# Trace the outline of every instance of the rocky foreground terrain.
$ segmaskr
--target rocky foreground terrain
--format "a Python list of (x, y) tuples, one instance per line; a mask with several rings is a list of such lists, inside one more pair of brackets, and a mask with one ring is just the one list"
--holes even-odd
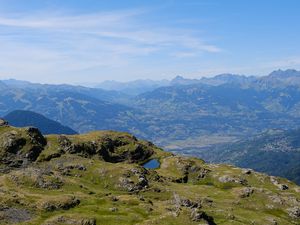
[[(24, 224), (35, 225), (70, 224), (74, 225), (153, 224), (259, 224), (267, 225), (284, 224), (300, 224), (300, 187), (285, 179), (270, 176), (247, 169), (242, 169), (227, 165), (215, 164), (207, 164), (201, 159), (181, 157), (163, 151), (149, 142), (138, 140), (130, 134), (110, 131), (101, 131), (80, 135), (53, 135), (43, 136), (38, 129), (30, 127), (24, 128), (12, 127), (0, 120), (0, 224)], [(158, 159), (161, 167), (154, 169), (144, 169), (143, 164), (151, 159)]]

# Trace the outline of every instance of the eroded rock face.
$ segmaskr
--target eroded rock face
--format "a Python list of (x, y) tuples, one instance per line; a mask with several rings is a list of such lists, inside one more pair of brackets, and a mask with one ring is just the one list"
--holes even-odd
[(14, 128), (9, 126), (2, 129), (0, 133), (0, 171), (6, 171), (11, 169), (11, 168), (24, 167), (37, 160), (42, 161), (48, 161), (60, 157), (65, 154), (76, 154), (86, 158), (93, 157), (109, 162), (116, 163), (125, 161), (131, 163), (143, 162), (149, 158), (154, 152), (153, 148), (156, 147), (151, 143), (137, 140), (134, 136), (125, 133), (109, 132), (87, 134), (81, 138), (77, 136), (64, 136), (62, 135), (57, 137), (58, 143), (54, 144), (56, 147), (47, 154), (45, 154), (39, 159), (41, 152), (48, 148), (46, 139), (37, 128), (32, 127), (22, 128)]
[(105, 137), (95, 138), (95, 140), (91, 140), (78, 143), (75, 143), (66, 136), (59, 136), (59, 143), (62, 151), (67, 153), (74, 154), (78, 154), (85, 157), (97, 156), (108, 162), (113, 162), (113, 163), (126, 161), (130, 162), (134, 162), (143, 161), (150, 157), (153, 153), (150, 144), (144, 143), (139, 142), (134, 136), (124, 136), (120, 135), (119, 138)]
[(47, 142), (45, 138), (42, 134), (38, 128), (32, 127), (27, 127), (29, 128), (25, 128), (25, 130), (30, 138), (31, 143), (35, 144), (39, 144), (39, 145), (43, 146), (47, 144)]
[(191, 218), (193, 221), (200, 222), (202, 220), (203, 220), (209, 225), (215, 225), (216, 223), (214, 221), (213, 217), (212, 217), (208, 215), (203, 211), (199, 209), (194, 209), (191, 214)]
[(9, 130), (5, 132), (0, 135), (0, 163), (4, 164), (10, 167), (18, 167), (29, 164), (31, 162), (35, 161), (43, 149), (46, 144), (46, 140), (39, 130), (36, 128), (30, 127), (23, 130)]
[(0, 137), (1, 143), (0, 141), (0, 146), (3, 150), (2, 149), (3, 153), (7, 152), (8, 153), (17, 154), (18, 151), (26, 144), (26, 140), (24, 137), (20, 137), (18, 133), (15, 131), (8, 131), (1, 135)]

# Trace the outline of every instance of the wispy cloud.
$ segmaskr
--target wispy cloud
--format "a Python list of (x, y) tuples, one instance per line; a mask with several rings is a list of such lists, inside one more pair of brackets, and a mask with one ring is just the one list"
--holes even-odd
[(144, 22), (140, 22), (140, 18), (146, 13), (145, 10), (126, 10), (122, 11), (102, 12), (90, 14), (76, 15), (57, 14), (53, 12), (41, 14), (0, 15), (0, 42), (1, 46), (0, 59), (0, 74), (7, 73), (21, 74), (66, 73), (72, 71), (90, 69), (101, 67), (121, 67), (131, 63), (134, 65), (136, 57), (151, 57), (152, 54), (158, 54), (162, 57), (176, 57), (185, 56), (194, 57), (199, 54), (208, 53), (216, 53), (222, 51), (219, 47), (209, 44), (194, 31), (160, 26), (152, 26)]

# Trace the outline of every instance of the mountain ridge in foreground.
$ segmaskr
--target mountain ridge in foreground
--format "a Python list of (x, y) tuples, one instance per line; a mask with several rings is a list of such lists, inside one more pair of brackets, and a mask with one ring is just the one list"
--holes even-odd
[[(247, 169), (242, 169), (227, 165), (215, 164), (207, 164), (199, 159), (178, 156), (165, 152), (149, 142), (139, 140), (127, 133), (111, 131), (97, 131), (80, 135), (51, 135), (43, 136), (39, 130), (31, 127), (23, 128), (11, 127), (2, 120), (0, 128), (0, 224), (41, 224), (45, 225), (58, 224), (90, 225), (111, 224), (229, 224), (299, 224), (300, 218), (300, 187), (285, 179), (269, 176)], [(160, 162), (160, 166), (155, 169), (144, 169), (143, 164), (154, 158)]]

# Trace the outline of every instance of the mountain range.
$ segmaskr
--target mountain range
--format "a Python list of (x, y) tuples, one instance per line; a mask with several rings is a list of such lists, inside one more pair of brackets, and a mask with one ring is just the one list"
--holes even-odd
[(107, 81), (105, 81), (96, 85), (93, 86), (96, 88), (100, 88), (104, 90), (118, 91), (124, 93), (126, 93), (132, 96), (133, 96), (149, 91), (151, 91), (159, 87), (168, 86), (172, 83), (168, 80), (160, 80), (156, 81), (147, 79), (149, 80), (138, 80), (127, 82)]
[(130, 86), (135, 87), (131, 81), (122, 90), (122, 84), (107, 86), (109, 90), (79, 86), (36, 84), (28, 82), (12, 80), (4, 80), (0, 82), (0, 116), (4, 116), (15, 110), (29, 110), (39, 113), (48, 118), (69, 127), (77, 132), (82, 133), (93, 130), (117, 130), (130, 132), (140, 138), (147, 139), (175, 153), (194, 155), (200, 155), (205, 159), (209, 157), (208, 149), (235, 142), (249, 137), (258, 135), (272, 129), (290, 130), (297, 129), (300, 125), (300, 72), (295, 70), (279, 70), (262, 77), (227, 74), (223, 74), (208, 78), (194, 79), (188, 79), (178, 76), (172, 80), (161, 83), (152, 81), (136, 81), (139, 90), (129, 91)]

